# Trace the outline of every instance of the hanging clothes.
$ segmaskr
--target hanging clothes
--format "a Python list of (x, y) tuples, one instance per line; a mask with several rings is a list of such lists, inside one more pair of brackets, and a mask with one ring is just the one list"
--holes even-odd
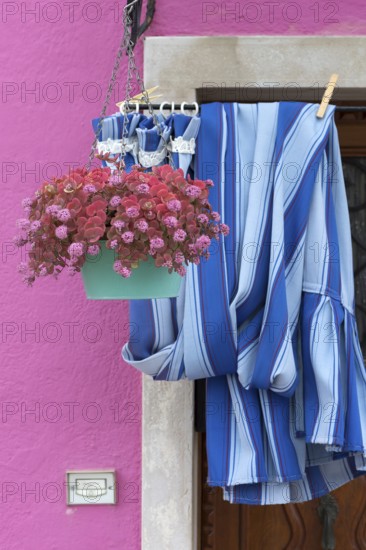
[[(126, 153), (124, 161), (128, 172), (134, 164), (139, 164), (147, 169), (167, 162), (167, 143), (171, 148), (174, 165), (183, 169), (184, 173), (192, 172), (190, 167), (195, 148), (195, 142), (200, 126), (200, 118), (196, 116), (191, 117), (186, 115), (173, 113), (166, 119), (160, 113), (157, 117), (162, 130), (162, 135), (160, 135), (151, 117), (138, 114), (128, 114), (128, 119), (124, 141)], [(120, 155), (122, 148), (123, 116), (118, 112), (113, 115), (104, 118), (98, 137), (97, 149), (99, 153), (105, 154)], [(92, 122), (94, 132), (98, 130), (99, 118), (95, 118)], [(104, 162), (105, 166), (114, 167), (111, 163)]]
[(324, 119), (316, 119), (317, 105), (293, 102), (245, 105), (233, 103), (203, 105), (195, 158), (195, 177), (215, 181), (209, 198), (213, 208), (222, 214), (222, 221), (231, 227), (230, 235), (211, 246), (211, 258), (198, 266), (190, 265), (178, 298), (131, 302), (129, 320), (139, 326), (139, 338), (124, 345), (122, 356), (125, 361), (157, 380), (207, 379), (206, 427), (207, 431), (208, 485), (222, 487), (225, 499), (235, 503), (272, 504), (306, 501), (320, 496), (366, 472), (366, 374), (357, 334), (354, 310), (354, 295), (350, 227), (337, 132), (334, 121), (334, 107), (328, 107)]

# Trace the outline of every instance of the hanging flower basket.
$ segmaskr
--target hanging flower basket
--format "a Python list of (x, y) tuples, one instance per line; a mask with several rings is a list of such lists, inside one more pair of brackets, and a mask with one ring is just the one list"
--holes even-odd
[(186, 274), (186, 266), (190, 263), (199, 264), (201, 257), (209, 258), (210, 241), (228, 233), (228, 227), (220, 222), (219, 214), (213, 211), (208, 201), (208, 190), (213, 182), (186, 179), (181, 169), (174, 170), (170, 165), (164, 165), (149, 172), (136, 165), (130, 173), (108, 168), (78, 169), (68, 175), (45, 182), (32, 198), (24, 199), (23, 204), (27, 217), (17, 220), (21, 233), (17, 238), (17, 244), (30, 246), (29, 261), (19, 266), (25, 282), (32, 284), (37, 277), (57, 276), (65, 269), (71, 274), (82, 271), (87, 297), (95, 299), (137, 299), (174, 297), (178, 295), (181, 278)]
[[(23, 201), (26, 217), (17, 221), (21, 233), (16, 238), (17, 245), (30, 247), (29, 260), (18, 266), (25, 282), (31, 285), (37, 277), (57, 276), (65, 269), (71, 274), (82, 271), (87, 297), (94, 299), (136, 299), (174, 297), (179, 293), (180, 280), (186, 273), (186, 266), (190, 263), (198, 264), (202, 256), (208, 259), (211, 240), (228, 233), (229, 228), (220, 222), (220, 215), (213, 211), (208, 201), (208, 188), (213, 185), (212, 181), (193, 180), (185, 177), (182, 169), (175, 169), (172, 157), (135, 62), (132, 43), (130, 39), (132, 22), (130, 16), (131, 8), (129, 4), (124, 11), (124, 34), (116, 57), (112, 75), (90, 153), (87, 167), (79, 168), (63, 176), (44, 183), (34, 196)], [(151, 173), (136, 165), (128, 174), (125, 170), (127, 127), (132, 73), (136, 76), (144, 99), (148, 105), (153, 122), (166, 147), (169, 164), (152, 168)], [(106, 111), (116, 79), (123, 50), (128, 54), (128, 74), (123, 114), (121, 152), (115, 156), (99, 155), (111, 167), (90, 169), (96, 150)]]
[(114, 252), (106, 247), (106, 241), (101, 241), (100, 246), (101, 250), (97, 257), (88, 257), (81, 270), (86, 294), (88, 299), (140, 299), (163, 298), (174, 297), (178, 296), (182, 279), (180, 275), (176, 273), (169, 273), (168, 268), (160, 267), (156, 267), (153, 258), (149, 257), (147, 261), (140, 262), (138, 268), (134, 269), (131, 277), (126, 279), (123, 278), (113, 270), (113, 266), (116, 256)]

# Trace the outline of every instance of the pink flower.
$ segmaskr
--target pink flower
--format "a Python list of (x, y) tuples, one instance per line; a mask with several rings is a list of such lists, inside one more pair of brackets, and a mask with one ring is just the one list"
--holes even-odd
[(229, 234), (230, 230), (229, 226), (225, 224), (220, 224), (220, 229), (223, 235), (226, 236)]
[(71, 258), (77, 258), (82, 256), (84, 252), (84, 248), (83, 244), (79, 242), (74, 242), (76, 243), (72, 243), (68, 248), (68, 252)]
[(185, 194), (190, 197), (194, 197), (194, 198), (198, 197), (201, 193), (201, 189), (198, 187), (194, 185), (188, 185), (185, 190)]
[(132, 272), (130, 268), (124, 267), (118, 272), (122, 275), (123, 278), (128, 278), (130, 277)]
[(196, 241), (195, 245), (198, 250), (203, 250), (210, 246), (211, 241), (209, 237), (205, 235), (201, 235)]
[(150, 244), (153, 249), (159, 249), (163, 247), (164, 247), (165, 244), (163, 239), (159, 237), (156, 237), (150, 240)]
[(57, 227), (55, 231), (55, 236), (61, 240), (62, 240), (66, 238), (68, 233), (68, 228), (64, 225), (60, 225), (62, 226)]
[(119, 196), (116, 195), (112, 197), (109, 202), (110, 206), (114, 208), (118, 207), (121, 202), (121, 200)]
[(120, 260), (116, 260), (113, 265), (113, 269), (118, 273), (120, 272), (122, 268), (123, 268), (122, 263)]
[(120, 173), (116, 171), (113, 173), (112, 173), (109, 179), (109, 182), (110, 184), (115, 186), (120, 184), (121, 182), (122, 184), (122, 177)]
[(112, 222), (113, 225), (118, 231), (125, 227), (125, 222), (124, 222), (121, 220), (116, 220)]
[(118, 246), (118, 241), (115, 239), (111, 241), (110, 244), (110, 248), (112, 249), (116, 249)]
[(186, 268), (183, 266), (178, 266), (180, 267), (176, 268), (176, 272), (181, 276), (185, 276), (186, 272)]
[(136, 188), (137, 192), (141, 194), (145, 194), (149, 193), (150, 189), (149, 185), (147, 184), (139, 184)]
[(85, 185), (83, 189), (84, 189), (85, 192), (91, 194), (96, 192), (96, 188), (95, 186), (91, 184), (86, 184), (88, 185)]
[(197, 216), (197, 220), (201, 223), (204, 224), (208, 223), (209, 219), (207, 215), (205, 214), (200, 214)]
[(30, 226), (30, 230), (34, 232), (38, 231), (41, 227), (42, 224), (41, 223), (39, 220), (35, 220), (37, 221), (32, 222)]
[(47, 268), (45, 267), (41, 267), (39, 273), (40, 276), (46, 276), (48, 273)]
[(51, 205), (47, 207), (46, 208), (46, 213), (51, 215), (56, 218), (59, 211), (61, 208), (59, 205)]
[(185, 258), (182, 252), (179, 251), (175, 253), (174, 260), (176, 263), (181, 264), (183, 263)]
[(133, 218), (138, 217), (139, 215), (139, 211), (137, 207), (130, 207), (126, 209), (126, 213), (128, 217)]
[(28, 230), (30, 225), (30, 224), (29, 220), (25, 218), (20, 218), (22, 219), (18, 219), (16, 223), (19, 229), (24, 230)]
[(87, 253), (92, 256), (95, 256), (99, 254), (100, 249), (98, 245), (94, 244), (95, 245), (90, 245), (87, 250)]
[(114, 263), (113, 267), (114, 271), (121, 275), (122, 277), (126, 278), (130, 277), (132, 272), (130, 268), (124, 267), (121, 261), (120, 260), (116, 260)]
[(167, 206), (169, 210), (176, 212), (180, 211), (182, 206), (180, 201), (176, 199), (172, 199), (167, 202)]
[(212, 212), (211, 216), (213, 220), (219, 222), (221, 218), (219, 213), (215, 211), (213, 212)]
[(58, 211), (57, 216), (58, 220), (59, 220), (62, 222), (67, 222), (71, 217), (70, 211), (67, 209), (62, 209)]
[(134, 238), (134, 234), (130, 231), (125, 231), (121, 236), (122, 240), (126, 243), (130, 243), (133, 242)]
[(32, 203), (32, 199), (28, 198), (24, 198), (26, 199), (23, 199), (22, 203), (22, 207), (26, 209), (30, 207), (31, 207)]
[(147, 222), (144, 220), (138, 220), (135, 225), (138, 230), (144, 233), (147, 231), (148, 227), (149, 227)]
[(175, 231), (173, 236), (173, 240), (177, 242), (183, 242), (185, 239), (187, 235), (187, 234), (183, 229), (179, 229)]
[(23, 246), (28, 242), (27, 239), (19, 235), (18, 235), (13, 238), (13, 240), (14, 244), (19, 247)]
[(173, 216), (166, 216), (163, 221), (163, 222), (167, 227), (174, 228), (178, 225), (178, 220)]

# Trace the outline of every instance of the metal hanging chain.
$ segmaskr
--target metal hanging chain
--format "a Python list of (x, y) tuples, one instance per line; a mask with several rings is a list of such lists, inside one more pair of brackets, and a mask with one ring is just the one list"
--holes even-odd
[(135, 0), (130, 4), (125, 7), (123, 13), (123, 35), (117, 52), (111, 77), (109, 83), (104, 103), (100, 115), (98, 124), (95, 132), (95, 136), (91, 148), (86, 167), (88, 171), (94, 158), (100, 132), (102, 130), (103, 122), (106, 116), (106, 111), (110, 101), (115, 85), (123, 53), (128, 47), (130, 40), (129, 26), (126, 24), (127, 20), (131, 21), (130, 14), (133, 9), (133, 5), (139, 0)]
[(128, 58), (127, 76), (125, 92), (125, 98), (123, 112), (123, 121), (121, 147), (120, 169), (124, 167), (124, 158), (126, 154), (126, 149), (128, 134), (128, 122), (129, 101), (131, 98), (133, 74), (134, 74), (141, 93), (159, 135), (166, 149), (169, 162), (174, 169), (174, 163), (168, 143), (164, 136), (162, 125), (155, 113), (154, 109), (136, 64), (134, 53), (134, 45), (131, 40), (132, 24), (132, 20), (130, 16), (133, 6), (138, 0), (134, 0), (124, 8), (123, 15), (123, 36), (117, 52), (113, 69), (106, 96), (99, 119), (86, 168), (88, 171), (95, 156), (99, 135), (102, 129), (104, 120), (106, 116), (106, 111), (110, 101), (115, 85), (123, 53), (126, 49)]
[[(175, 168), (173, 159), (169, 145), (168, 141), (165, 139), (162, 126), (163, 124), (159, 120), (154, 111), (154, 109), (136, 63), (134, 54), (133, 43), (129, 41), (127, 48), (127, 54), (131, 63), (133, 71), (141, 93), (146, 105), (147, 105), (150, 116), (151, 115), (153, 122), (162, 141), (166, 150), (169, 163), (173, 168)], [(124, 111), (126, 111), (128, 107), (128, 101), (126, 101)]]
[(119, 170), (125, 168), (124, 159), (126, 155), (126, 150), (128, 135), (128, 105), (131, 98), (133, 73), (133, 56), (130, 52), (131, 48), (132, 21), (127, 11), (124, 22), (124, 27), (126, 39), (126, 45), (128, 58), (127, 73), (125, 91), (125, 101), (122, 109), (123, 117), (123, 121), (121, 141), (121, 152), (119, 164)]

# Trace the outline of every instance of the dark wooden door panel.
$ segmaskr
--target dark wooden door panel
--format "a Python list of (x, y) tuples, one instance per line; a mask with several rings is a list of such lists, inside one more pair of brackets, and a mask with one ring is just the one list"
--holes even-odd
[(339, 513), (336, 521), (334, 527), (337, 549), (366, 550), (366, 478), (362, 477), (351, 482), (334, 492), (334, 495), (337, 499), (339, 506)]
[(262, 507), (254, 506), (241, 506), (241, 539), (238, 549), (269, 550), (279, 549), (294, 550), (298, 550), (306, 547), (305, 544), (309, 544), (308, 548), (316, 548), (316, 544), (321, 538), (321, 529), (313, 530), (307, 538), (307, 533), (304, 515), (296, 505), (284, 506), (280, 505)]
[[(321, 499), (299, 504), (261, 506), (239, 505), (231, 504), (223, 500), (221, 488), (209, 488), (205, 482), (202, 486), (200, 550), (322, 550), (322, 540), (323, 528), (318, 511)], [(345, 485), (332, 493), (336, 499), (339, 509), (334, 529), (337, 550), (366, 550), (366, 478), (361, 477)], [(207, 465), (204, 447), (202, 444), (202, 473), (203, 479), (207, 478)]]
[(202, 504), (202, 517), (201, 546), (202, 550), (228, 550), (235, 549), (240, 547), (239, 531), (240, 525), (240, 506), (236, 505), (232, 505), (223, 501), (221, 489), (215, 488), (210, 488), (206, 487), (205, 494), (205, 500)]
[[(237, 550), (322, 550), (322, 535), (323, 529), (318, 512), (320, 499), (309, 502), (295, 505), (257, 506), (241, 506), (241, 538)], [(366, 550), (366, 480), (362, 478), (351, 482), (333, 493), (340, 508), (334, 526), (336, 549), (343, 550)]]

